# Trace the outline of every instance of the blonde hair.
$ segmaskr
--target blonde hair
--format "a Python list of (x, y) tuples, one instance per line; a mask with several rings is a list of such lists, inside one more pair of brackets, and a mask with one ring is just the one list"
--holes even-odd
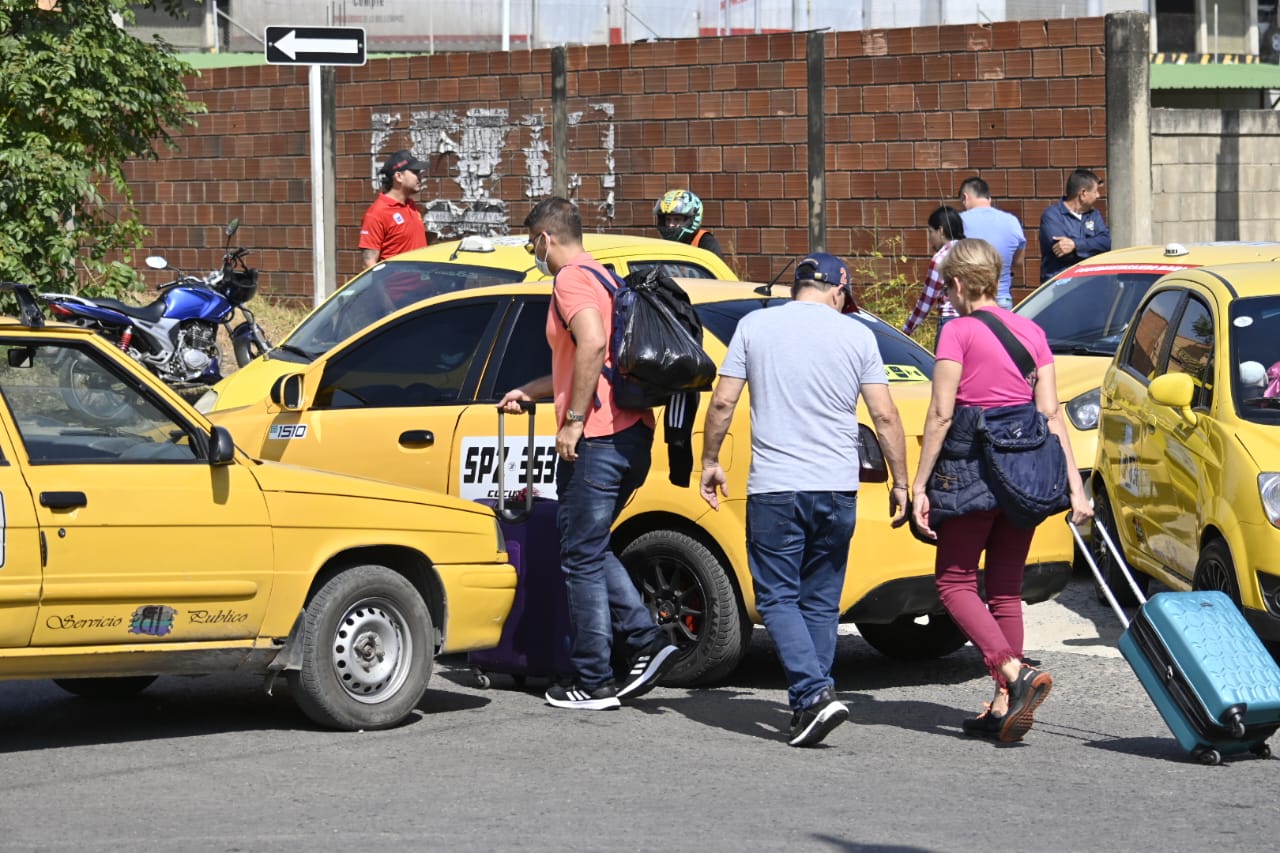
[(996, 299), (998, 291), (998, 283), (1002, 267), (1002, 258), (993, 246), (985, 240), (974, 238), (966, 238), (955, 242), (943, 262), (941, 271), (945, 281), (955, 278), (959, 279), (959, 286), (963, 287), (966, 299), (973, 300), (984, 297)]

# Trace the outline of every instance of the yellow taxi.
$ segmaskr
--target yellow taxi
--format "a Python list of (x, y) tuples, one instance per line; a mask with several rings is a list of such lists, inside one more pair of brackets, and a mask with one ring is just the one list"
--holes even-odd
[[(1123, 558), (1145, 579), (1149, 576), (1176, 590), (1221, 589), (1237, 603), (1264, 641), (1280, 641), (1280, 430), (1280, 262), (1218, 265), (1172, 272), (1159, 280), (1144, 297), (1102, 381), (1099, 442), (1093, 480), (1096, 520), (1116, 536)], [(1132, 599), (1113, 560), (1102, 561), (1113, 591)]]
[[(525, 247), (526, 236), (469, 236), (460, 240), (439, 243), (390, 258), (363, 271), (318, 306), (275, 349), (248, 363), (195, 403), (200, 412), (237, 407), (262, 399), (277, 378), (320, 356), (341, 341), (400, 308), (431, 296), (494, 285), (544, 280)], [(680, 242), (619, 234), (584, 234), (583, 247), (599, 261), (622, 277), (661, 266), (670, 276), (707, 279), (733, 279), (734, 272), (716, 254)]]
[[(231, 430), (239, 443), (264, 457), (422, 486), (471, 499), (495, 498), (500, 465), (508, 491), (519, 489), (531, 473), (537, 495), (555, 497), (554, 411), (550, 405), (537, 407), (535, 445), (529, 448), (525, 424), (508, 424), (500, 447), (494, 402), (506, 391), (550, 372), (550, 353), (545, 337), (551, 282), (469, 288), (439, 295), (398, 311), (313, 358), (294, 353), (285, 364), (292, 369), (267, 393), (238, 407), (214, 411), (209, 417)], [(652, 472), (618, 519), (612, 541), (652, 610), (686, 652), (665, 684), (705, 683), (726, 676), (741, 661), (756, 614), (745, 548), (745, 499), (750, 450), (748, 405), (740, 405), (721, 452), (732, 497), (713, 513), (697, 493), (697, 469), (689, 486), (673, 485), (661, 428), (656, 436)], [(887, 474), (873, 432), (864, 429), (864, 491), (841, 605), (867, 641), (882, 652), (900, 657), (932, 657), (952, 652), (967, 642), (939, 605), (933, 582), (934, 549), (889, 526)], [(918, 459), (933, 367), (933, 355), (878, 318), (861, 312), (848, 320), (866, 324), (877, 340), (907, 432), (910, 466)], [(718, 364), (742, 316), (782, 301), (766, 285), (679, 278), (704, 326), (704, 347)], [(1024, 592), (1026, 601), (1044, 600), (1062, 588), (1069, 575), (1071, 540), (1065, 525), (1043, 525)], [(701, 459), (701, 417), (695, 421), (692, 459)]]
[(494, 513), (477, 504), (441, 494), (254, 459), (235, 448), (228, 430), (212, 425), (155, 377), (102, 338), (75, 326), (45, 325), (28, 290), (11, 286), (23, 307), (23, 320), (0, 319), (0, 458), (0, 679), (52, 678), (71, 693), (92, 697), (125, 695), (144, 689), (160, 675), (247, 671), (272, 679), (283, 673), (301, 710), (322, 726), (351, 730), (389, 727), (409, 717), (425, 692), (437, 653), (494, 648), (513, 601), (516, 581)]
[(1170, 272), (1204, 265), (1280, 258), (1280, 243), (1221, 242), (1141, 246), (1109, 251), (1081, 261), (1041, 285), (1012, 310), (1034, 321), (1044, 329), (1055, 360), (1056, 381), (1074, 457), (1086, 484), (1091, 481), (1086, 467), (1096, 456), (1100, 383), (1138, 304), (1158, 278)]

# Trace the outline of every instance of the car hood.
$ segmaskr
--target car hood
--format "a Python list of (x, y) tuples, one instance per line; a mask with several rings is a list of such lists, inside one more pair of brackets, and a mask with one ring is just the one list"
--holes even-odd
[(213, 390), (218, 397), (209, 411), (237, 408), (265, 401), (275, 380), (281, 376), (306, 370), (307, 365), (291, 361), (260, 356), (214, 385)]
[(1100, 387), (1105, 373), (1112, 360), (1112, 356), (1088, 355), (1056, 355), (1054, 359), (1055, 375), (1059, 400), (1064, 403), (1087, 391)]
[(327, 472), (295, 465), (257, 459), (251, 470), (264, 493), (285, 493), (307, 495), (337, 496), (347, 498), (375, 500), (464, 511), (493, 517), (493, 510), (483, 505), (442, 493), (355, 476)]

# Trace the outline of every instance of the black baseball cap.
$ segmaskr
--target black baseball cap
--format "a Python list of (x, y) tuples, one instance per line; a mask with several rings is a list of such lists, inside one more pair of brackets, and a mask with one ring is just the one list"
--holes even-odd
[(387, 175), (392, 175), (397, 172), (404, 171), (420, 172), (428, 168), (428, 164), (417, 159), (410, 150), (400, 150), (391, 155), (381, 168), (380, 172)]

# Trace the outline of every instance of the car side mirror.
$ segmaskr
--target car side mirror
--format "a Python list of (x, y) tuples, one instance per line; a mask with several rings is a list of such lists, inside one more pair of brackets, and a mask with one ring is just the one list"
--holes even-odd
[(293, 411), (300, 411), (303, 406), (303, 395), (304, 387), (302, 374), (296, 373), (279, 377), (273, 384), (270, 390), (270, 401), (284, 410)]
[(1153, 402), (1179, 410), (1182, 417), (1192, 425), (1196, 424), (1198, 417), (1191, 409), (1191, 404), (1195, 394), (1195, 382), (1189, 374), (1181, 373), (1161, 375), (1152, 380), (1148, 388), (1148, 395)]
[(859, 463), (860, 467), (859, 480), (863, 483), (883, 483), (888, 481), (889, 474), (882, 449), (874, 432), (869, 426), (859, 423)]
[(35, 348), (18, 346), (7, 349), (7, 361), (10, 368), (29, 368), (33, 366), (34, 362)]
[(230, 464), (234, 459), (235, 446), (231, 433), (223, 426), (214, 426), (210, 434), (209, 447), (209, 465), (214, 466), (220, 466)]

